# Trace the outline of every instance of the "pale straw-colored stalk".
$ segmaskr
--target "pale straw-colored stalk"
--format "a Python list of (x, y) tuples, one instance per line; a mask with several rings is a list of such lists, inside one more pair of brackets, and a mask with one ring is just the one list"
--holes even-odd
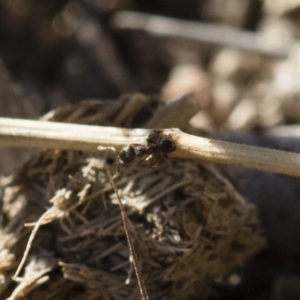
[[(0, 118), (0, 146), (5, 147), (30, 147), (44, 149), (57, 149), (91, 151), (97, 151), (99, 146), (109, 148), (113, 147), (118, 151), (123, 147), (129, 144), (134, 143), (146, 145), (146, 140), (151, 130), (145, 129), (130, 129), (111, 127), (105, 127), (64, 123), (18, 119)], [(300, 177), (300, 154), (289, 152), (246, 145), (233, 143), (195, 136), (187, 134), (175, 128), (162, 130), (163, 134), (171, 137), (176, 144), (176, 150), (168, 155), (170, 158), (192, 159), (209, 162), (235, 165), (250, 168)]]

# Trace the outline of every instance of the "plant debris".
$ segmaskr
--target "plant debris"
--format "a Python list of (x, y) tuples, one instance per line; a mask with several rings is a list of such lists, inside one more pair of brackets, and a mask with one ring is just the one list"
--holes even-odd
[[(3, 299), (72, 299), (140, 299), (139, 289), (129, 257), (129, 251), (116, 194), (112, 188), (105, 169), (105, 163), (113, 174), (116, 170), (117, 159), (110, 153), (94, 153), (45, 150), (28, 161), (3, 189), (3, 220), (0, 232), (0, 272), (2, 280), (0, 294)], [(128, 165), (121, 165), (115, 183), (127, 216), (131, 235), (150, 299), (190, 299), (194, 297), (205, 299), (218, 293), (214, 285), (227, 285), (226, 277), (240, 267), (265, 244), (255, 206), (245, 201), (213, 166), (198, 163), (194, 161), (172, 160), (161, 156), (157, 168), (135, 161)], [(78, 123), (90, 113), (90, 121), (95, 114), (94, 124), (101, 123), (119, 102), (104, 105), (100, 100), (98, 105), (106, 108), (101, 111), (89, 110), (89, 102), (69, 108)], [(18, 282), (13, 282), (12, 277), (23, 255), (32, 227), (38, 221), (40, 225)], [(62, 114), (59, 110), (50, 116), (53, 121), (56, 115), (61, 118)], [(112, 120), (123, 110), (118, 109)], [(65, 118), (69, 115), (64, 108)]]

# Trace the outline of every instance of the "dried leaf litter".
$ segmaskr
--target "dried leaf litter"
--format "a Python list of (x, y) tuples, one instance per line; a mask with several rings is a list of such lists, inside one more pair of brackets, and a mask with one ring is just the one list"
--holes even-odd
[[(129, 257), (129, 253), (117, 199), (110, 185), (104, 166), (107, 162), (111, 172), (115, 171), (115, 157), (111, 154), (45, 150), (35, 156), (14, 175), (10, 183), (3, 188), (3, 218), (0, 233), (0, 295), (1, 299), (130, 299), (140, 299), (136, 278)], [(205, 299), (216, 294), (212, 283), (221, 282), (224, 277), (239, 267), (264, 245), (256, 208), (241, 197), (214, 167), (192, 161), (174, 160), (163, 158), (155, 169), (146, 164), (133, 163), (127, 166), (121, 166), (116, 185), (129, 219), (130, 229), (150, 299)], [(51, 120), (56, 120), (55, 116), (76, 122), (86, 119), (86, 123), (111, 125), (117, 120), (129, 120), (119, 117), (126, 103), (133, 103), (123, 99), (115, 103), (94, 101), (68, 107), (47, 116)], [(22, 273), (23, 281), (15, 283), (11, 279), (20, 261), (30, 234), (32, 227), (24, 227), (24, 223), (32, 223), (40, 220), (43, 225), (39, 229)], [(153, 113), (159, 104), (140, 95), (140, 109)], [(129, 115), (133, 125), (140, 119), (135, 115)], [(129, 126), (119, 121), (117, 126)]]

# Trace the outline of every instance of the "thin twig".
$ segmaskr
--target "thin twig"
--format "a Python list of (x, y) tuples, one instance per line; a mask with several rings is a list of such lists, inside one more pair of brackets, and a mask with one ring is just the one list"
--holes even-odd
[(35, 224), (35, 225), (31, 233), (28, 241), (26, 247), (25, 251), (24, 251), (22, 259), (12, 279), (16, 281), (22, 281), (20, 280), (19, 280), (18, 276), (22, 269), (26, 261), (29, 254), (29, 252), (32, 246), (33, 241), (38, 231), (39, 227), (40, 227), (45, 216), (45, 214), (43, 214)]
[[(142, 144), (147, 145), (146, 140), (151, 130), (141, 129), (130, 129), (72, 124), (52, 122), (15, 119), (0, 118), (0, 146), (29, 147), (49, 149), (58, 149), (92, 151), (97, 151), (98, 146), (109, 147), (114, 147), (118, 150), (127, 145), (133, 143)], [(176, 145), (176, 150), (167, 156), (174, 158), (193, 159), (201, 161), (207, 161), (216, 163), (229, 164), (266, 171), (300, 177), (300, 154), (296, 153), (264, 148), (233, 143), (194, 136), (184, 133), (178, 129), (162, 129), (163, 135), (169, 135), (174, 141)]]
[(285, 57), (288, 55), (291, 45), (278, 45), (277, 47), (266, 38), (258, 34), (251, 32), (243, 31), (227, 27), (197, 22), (179, 20), (177, 19), (135, 12), (123, 11), (115, 14), (112, 21), (115, 27), (119, 29), (132, 30), (143, 30), (149, 34), (167, 38), (174, 38), (187, 39), (194, 42), (204, 43), (221, 46), (227, 46), (249, 51), (253, 51), (275, 57)]
[(137, 254), (134, 247), (130, 234), (130, 229), (126, 213), (123, 205), (118, 193), (118, 191), (115, 184), (114, 183), (112, 176), (106, 165), (105, 166), (106, 170), (110, 180), (111, 185), (115, 192), (117, 197), (120, 208), (122, 220), (125, 232), (129, 250), (131, 258), (132, 258), (132, 263), (134, 268), (138, 283), (142, 299), (143, 300), (149, 300), (144, 280), (139, 263)]

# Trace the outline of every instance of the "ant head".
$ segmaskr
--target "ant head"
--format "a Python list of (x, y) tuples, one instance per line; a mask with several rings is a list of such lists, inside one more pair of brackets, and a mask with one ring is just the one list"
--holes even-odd
[(124, 163), (126, 164), (132, 162), (135, 158), (136, 156), (134, 148), (132, 145), (129, 145), (125, 147), (120, 151), (119, 158), (120, 163)]
[(165, 153), (169, 153), (175, 151), (176, 147), (176, 146), (172, 139), (168, 138), (164, 138), (166, 139), (162, 139), (158, 144), (157, 147), (161, 152)]

